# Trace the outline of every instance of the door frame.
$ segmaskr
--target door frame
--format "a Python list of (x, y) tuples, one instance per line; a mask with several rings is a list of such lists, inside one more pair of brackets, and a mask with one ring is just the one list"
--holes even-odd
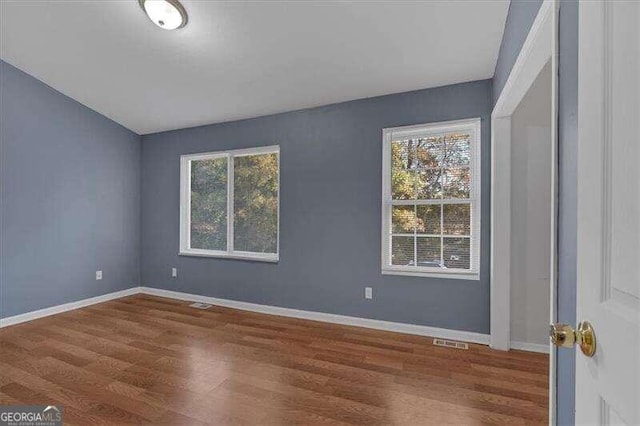
[[(557, 122), (558, 18), (559, 0), (544, 0), (541, 6), (494, 108), (491, 117), (491, 238), (490, 256), (491, 260), (490, 273), (490, 348), (507, 351), (511, 348), (510, 329), (511, 302), (510, 297), (510, 257), (511, 222), (510, 218), (511, 196), (511, 116), (547, 62), (551, 61), (552, 82), (551, 159), (551, 208), (549, 213), (551, 217), (550, 236), (551, 245), (550, 268), (550, 323), (555, 323), (557, 315), (557, 200), (558, 196), (557, 169)], [(549, 344), (549, 424), (556, 424), (556, 348)]]

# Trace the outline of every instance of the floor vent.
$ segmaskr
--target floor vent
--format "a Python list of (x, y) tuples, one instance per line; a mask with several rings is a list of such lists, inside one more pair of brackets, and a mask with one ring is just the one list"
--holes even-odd
[(435, 338), (432, 343), (437, 346), (449, 347), (452, 348), (468, 350), (468, 344), (463, 342), (454, 341), (442, 339)]
[(199, 302), (195, 302), (188, 306), (198, 309), (208, 309), (213, 305), (204, 303)]

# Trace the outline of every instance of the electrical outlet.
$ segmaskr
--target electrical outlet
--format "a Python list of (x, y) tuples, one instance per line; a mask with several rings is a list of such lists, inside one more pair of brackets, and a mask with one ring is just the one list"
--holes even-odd
[(177, 268), (172, 268), (172, 276), (173, 278), (177, 277)]
[(103, 275), (101, 270), (97, 270), (95, 276), (96, 276), (96, 280), (102, 280)]
[(365, 299), (371, 299), (373, 298), (373, 294), (372, 289), (371, 287), (365, 287)]

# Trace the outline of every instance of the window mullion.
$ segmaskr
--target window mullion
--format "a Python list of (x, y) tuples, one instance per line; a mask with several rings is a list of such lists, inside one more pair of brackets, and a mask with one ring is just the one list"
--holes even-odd
[(441, 203), (450, 204), (471, 204), (476, 200), (473, 198), (453, 198), (449, 199), (445, 198), (437, 198), (439, 199), (417, 200), (388, 200), (384, 202), (386, 205), (399, 206), (406, 205), (404, 206), (423, 205), (440, 205)]
[(234, 181), (234, 156), (228, 154), (227, 159), (227, 229), (227, 253), (232, 254), (234, 251)]
[(185, 208), (187, 209), (186, 218), (185, 216), (186, 225), (184, 229), (186, 241), (185, 242), (187, 248), (191, 250), (191, 162), (189, 159), (186, 163), (186, 188), (184, 188), (185, 192), (186, 200), (185, 204), (186, 204)]
[[(443, 238), (444, 232), (444, 193), (445, 187), (444, 183), (445, 177), (444, 170), (441, 166), (440, 173), (442, 189), (440, 199), (440, 259), (440, 263), (441, 267), (444, 267), (444, 236)], [(444, 136), (443, 139), (443, 154), (445, 150)]]
[[(413, 229), (414, 249), (414, 264), (417, 268), (418, 265), (417, 252), (418, 239), (417, 238), (417, 205), (414, 205), (414, 224)], [(416, 181), (417, 183), (417, 178)]]

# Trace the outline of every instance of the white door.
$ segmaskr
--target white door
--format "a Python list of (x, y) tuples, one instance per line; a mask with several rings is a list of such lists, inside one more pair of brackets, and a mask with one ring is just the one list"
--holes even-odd
[(578, 174), (577, 321), (588, 320), (594, 327), (596, 338), (596, 353), (591, 359), (576, 348), (576, 424), (640, 425), (640, 37), (640, 0), (580, 1), (579, 11)]

